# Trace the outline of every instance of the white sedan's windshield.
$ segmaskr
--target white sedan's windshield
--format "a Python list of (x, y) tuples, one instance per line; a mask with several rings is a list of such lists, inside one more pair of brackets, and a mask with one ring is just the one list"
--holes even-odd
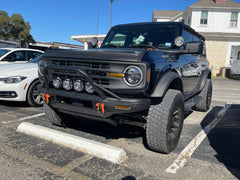
[(10, 51), (8, 50), (2, 50), (4, 49), (0, 50), (0, 57), (1, 57), (8, 52)]

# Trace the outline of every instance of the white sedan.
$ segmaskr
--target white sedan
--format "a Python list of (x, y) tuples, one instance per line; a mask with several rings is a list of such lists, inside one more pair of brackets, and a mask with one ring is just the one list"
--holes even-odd
[(31, 106), (37, 107), (42, 106), (43, 102), (43, 100), (41, 96), (38, 91), (40, 87), (40, 82), (38, 78), (38, 67), (37, 63), (39, 56), (28, 63), (4, 65), (0, 66), (0, 100), (9, 101), (25, 101)]
[(25, 63), (35, 58), (44, 53), (43, 51), (38, 50), (34, 49), (22, 48), (0, 48), (0, 65), (8, 64), (19, 63)]

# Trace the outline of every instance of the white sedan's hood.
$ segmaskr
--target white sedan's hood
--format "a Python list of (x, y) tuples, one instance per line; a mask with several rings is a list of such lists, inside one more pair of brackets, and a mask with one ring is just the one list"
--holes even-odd
[(20, 63), (22, 64), (17, 64), (1, 65), (0, 68), (0, 77), (6, 77), (19, 75), (28, 77), (31, 76), (37, 76), (38, 74), (38, 67), (37, 63)]

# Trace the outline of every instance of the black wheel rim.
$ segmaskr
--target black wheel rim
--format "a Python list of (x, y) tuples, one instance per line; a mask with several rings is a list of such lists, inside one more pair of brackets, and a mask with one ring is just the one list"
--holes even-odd
[(172, 114), (170, 118), (171, 118), (170, 123), (169, 121), (168, 132), (168, 142), (172, 142), (178, 140), (180, 131), (182, 124), (182, 109), (181, 105), (179, 105), (175, 107)]
[(40, 84), (39, 84), (35, 86), (32, 92), (32, 98), (34, 102), (38, 105), (42, 105), (43, 103), (43, 99), (39, 92)]

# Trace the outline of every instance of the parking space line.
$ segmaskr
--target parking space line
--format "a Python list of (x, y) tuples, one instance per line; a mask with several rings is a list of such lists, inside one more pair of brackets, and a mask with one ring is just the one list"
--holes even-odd
[(1, 122), (4, 124), (8, 124), (14, 122), (24, 121), (25, 120), (34, 118), (39, 117), (45, 115), (45, 113), (38, 113), (40, 114), (36, 114), (31, 116), (21, 118), (17, 120), (5, 121)]
[(222, 118), (228, 109), (230, 108), (231, 104), (225, 104), (225, 105), (220, 111), (211, 123), (208, 125), (202, 130), (199, 133), (183, 150), (179, 155), (177, 159), (165, 170), (165, 172), (172, 173), (177, 173), (177, 170), (184, 167), (184, 166), (187, 162), (187, 158), (191, 157), (194, 152), (205, 138), (208, 134), (216, 125)]

